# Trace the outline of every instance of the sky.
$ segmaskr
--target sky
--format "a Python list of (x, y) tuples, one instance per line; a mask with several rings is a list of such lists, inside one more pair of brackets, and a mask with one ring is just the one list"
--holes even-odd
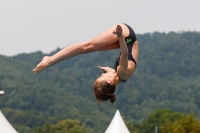
[(171, 31), (177, 32), (188, 31), (195, 31), (200, 32), (200, 0), (70, 0), (72, 1), (66, 0), (0, 0), (0, 55), (13, 56), (22, 53), (29, 53), (38, 51), (42, 51), (44, 53), (50, 53), (58, 48), (63, 48), (68, 45), (78, 42), (88, 40), (118, 23), (126, 23), (132, 27), (136, 34), (152, 33), (154, 31), (167, 33)]

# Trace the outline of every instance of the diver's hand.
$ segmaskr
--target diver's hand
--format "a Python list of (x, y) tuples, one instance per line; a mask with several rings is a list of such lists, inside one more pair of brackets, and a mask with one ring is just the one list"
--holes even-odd
[(106, 73), (105, 68), (105, 67), (98, 66), (96, 67), (102, 70), (102, 73)]
[(120, 36), (122, 35), (122, 29), (120, 25), (117, 25), (116, 29), (113, 31), (113, 34), (117, 34), (115, 35)]
[(111, 72), (115, 71), (115, 70), (109, 67), (96, 66), (103, 71), (102, 72), (102, 73)]

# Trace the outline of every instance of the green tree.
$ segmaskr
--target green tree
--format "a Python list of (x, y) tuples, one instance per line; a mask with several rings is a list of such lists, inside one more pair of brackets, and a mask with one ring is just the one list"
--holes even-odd
[(173, 122), (169, 120), (166, 120), (164, 124), (162, 124), (160, 128), (161, 128), (162, 133), (200, 133), (200, 121), (194, 116), (195, 115), (191, 113), (187, 115), (182, 115), (182, 118)]
[(125, 122), (125, 123), (130, 132), (131, 133), (140, 133), (141, 129), (142, 129), (141, 125), (135, 124), (134, 124), (130, 121), (129, 121)]
[(86, 129), (85, 125), (81, 125), (80, 122), (81, 121), (68, 119), (67, 120), (63, 120), (59, 122), (55, 125), (51, 125), (47, 123), (43, 126), (45, 127), (38, 127), (35, 132), (36, 133), (86, 133)]
[(172, 122), (176, 120), (181, 118), (182, 113), (174, 112), (172, 110), (168, 109), (161, 109), (157, 110), (150, 114), (147, 119), (144, 123), (142, 129), (143, 127), (142, 132), (145, 133), (149, 133), (154, 132), (156, 126), (158, 126), (158, 127), (163, 124), (166, 120), (172, 121)]

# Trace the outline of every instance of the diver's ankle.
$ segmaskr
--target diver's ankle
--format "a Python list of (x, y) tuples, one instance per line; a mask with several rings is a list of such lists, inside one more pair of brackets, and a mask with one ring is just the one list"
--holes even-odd
[(46, 63), (47, 63), (49, 67), (51, 65), (54, 64), (52, 57), (53, 56), (48, 56)]

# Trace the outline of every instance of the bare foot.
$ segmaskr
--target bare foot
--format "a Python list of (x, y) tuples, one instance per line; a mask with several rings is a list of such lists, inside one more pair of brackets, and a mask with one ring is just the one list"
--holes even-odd
[(46, 56), (42, 58), (44, 59), (36, 66), (37, 67), (32, 70), (35, 74), (36, 74), (42, 71), (47, 68), (50, 64), (49, 61), (50, 57), (49, 56)]

